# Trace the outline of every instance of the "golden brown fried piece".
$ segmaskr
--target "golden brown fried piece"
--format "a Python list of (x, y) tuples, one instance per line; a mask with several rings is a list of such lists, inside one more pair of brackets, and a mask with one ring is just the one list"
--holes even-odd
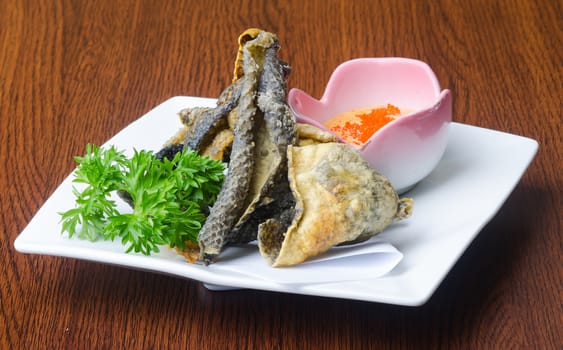
[(216, 135), (210, 144), (200, 152), (201, 155), (210, 157), (212, 159), (217, 160), (221, 160), (225, 159), (226, 155), (230, 148), (234, 139), (234, 135), (232, 129), (224, 129), (216, 134)]
[(332, 142), (336, 142), (339, 140), (333, 134), (328, 132), (309, 124), (297, 123), (296, 126), (297, 127), (298, 143), (299, 146), (303, 146), (312, 144)]
[(256, 38), (263, 30), (256, 28), (249, 28), (240, 34), (238, 40), (239, 47), (238, 49), (233, 76), (233, 82), (234, 82), (241, 78), (244, 74), (243, 62), (244, 50), (244, 46), (247, 42)]
[(313, 256), (317, 255), (336, 245), (370, 237), (380, 232), (391, 223), (409, 216), (412, 208), (412, 199), (399, 199), (388, 179), (374, 171), (361, 156), (358, 151), (347, 145), (340, 143), (326, 143), (299, 147), (288, 147), (289, 182), (296, 202), (293, 221), (290, 227), (284, 232), (277, 223), (269, 222), (260, 227), (258, 238), (260, 251), (272, 266), (286, 266), (298, 264)]

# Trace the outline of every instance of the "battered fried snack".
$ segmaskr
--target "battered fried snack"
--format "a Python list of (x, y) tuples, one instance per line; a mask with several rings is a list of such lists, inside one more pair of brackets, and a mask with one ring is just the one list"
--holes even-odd
[(298, 147), (290, 146), (288, 150), (289, 178), (292, 193), (295, 199), (295, 209), (291, 224), (286, 230), (282, 222), (267, 222), (259, 228), (258, 239), (260, 252), (272, 266), (288, 266), (300, 263), (327, 250), (333, 246), (348, 242), (366, 239), (380, 232), (391, 223), (409, 216), (412, 209), (412, 199), (399, 199), (389, 180), (369, 167), (358, 151), (343, 143), (325, 143)]
[(252, 28), (239, 35), (239, 46), (232, 83), (220, 96), (215, 108), (190, 108), (180, 112), (180, 117), (185, 127), (173, 140), (182, 139), (182, 147), (189, 147), (205, 155), (228, 162), (228, 171), (221, 190), (198, 236), (198, 247), (193, 247), (183, 254), (191, 260), (196, 256), (206, 264), (213, 263), (225, 247), (232, 244), (257, 240), (260, 252), (272, 266), (287, 266), (297, 264), (334, 246), (364, 240), (380, 232), (392, 222), (408, 217), (412, 209), (412, 200), (399, 198), (387, 179), (370, 168), (358, 152), (346, 144), (338, 143), (336, 136), (309, 125), (297, 124), (286, 102), (286, 79), (290, 70), (288, 65), (278, 58), (279, 43), (276, 35), (262, 30)]

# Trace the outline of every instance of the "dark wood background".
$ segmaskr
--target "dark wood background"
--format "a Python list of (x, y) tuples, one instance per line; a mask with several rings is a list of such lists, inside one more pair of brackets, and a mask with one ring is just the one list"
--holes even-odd
[[(562, 13), (562, 1), (540, 0), (488, 1), (424, 1), (400, 0), (358, 1), (311, 0), (261, 1), (34, 1), (0, 0), (0, 303), (0, 349), (69, 348), (309, 349), (382, 348), (425, 349), (559, 349), (563, 348), (561, 202)], [(72, 155), (82, 154), (86, 143), (99, 144), (164, 100), (177, 95), (216, 97), (230, 81), (238, 34), (248, 27), (258, 27), (277, 33), (283, 46), (280, 54), (293, 68), (288, 87), (299, 87), (320, 98), (331, 71), (345, 59), (370, 56), (406, 56), (429, 62), (443, 87), (454, 91), (454, 121), (535, 138), (540, 145), (538, 154), (504, 206), (476, 238), (431, 299), (418, 308), (248, 290), (219, 293), (207, 291), (199, 282), (78, 260), (16, 253), (13, 240), (74, 166)]]

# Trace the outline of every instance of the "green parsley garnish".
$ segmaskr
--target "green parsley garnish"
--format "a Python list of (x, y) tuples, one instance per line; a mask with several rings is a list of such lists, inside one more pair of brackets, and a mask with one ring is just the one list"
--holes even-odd
[[(186, 241), (196, 242), (198, 233), (205, 220), (203, 210), (214, 202), (220, 190), (224, 175), (224, 167), (222, 163), (200, 155), (187, 148), (176, 154), (172, 160), (166, 159), (158, 160), (151, 151), (134, 151), (134, 155), (129, 158), (115, 148), (103, 149), (94, 145), (87, 145), (85, 157), (74, 157), (78, 164), (73, 182), (82, 184), (86, 187), (80, 191), (73, 187), (73, 192), (76, 198), (76, 207), (61, 213), (62, 233), (93, 241), (100, 239), (113, 240), (118, 236), (127, 247), (126, 252), (140, 252), (146, 255), (159, 251), (158, 245), (184, 248)], [(120, 213), (110, 194), (115, 191), (123, 191), (132, 199), (133, 208), (131, 213)]]

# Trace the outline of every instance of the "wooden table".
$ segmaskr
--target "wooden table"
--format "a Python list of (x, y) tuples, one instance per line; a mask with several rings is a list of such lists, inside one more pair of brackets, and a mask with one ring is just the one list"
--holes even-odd
[[(173, 1), (29, 1), (1, 0), (0, 5), (0, 165), (0, 349), (69, 348), (309, 349), (382, 348), (560, 349), (563, 344), (561, 206), (561, 183), (562, 6), (560, 1), (332, 1)], [(340, 63), (351, 58), (371, 56), (403, 56), (424, 60), (434, 69), (442, 86), (454, 92), (454, 121), (534, 138), (540, 143), (538, 154), (505, 204), (469, 247), (428, 302), (419, 308), (251, 290), (208, 292), (200, 282), (79, 260), (17, 253), (12, 242), (75, 165), (71, 156), (83, 153), (86, 142), (100, 144), (153, 107), (175, 95), (216, 97), (230, 81), (238, 34), (248, 27), (258, 27), (277, 33), (283, 46), (280, 55), (293, 66), (288, 87), (299, 87), (320, 98), (330, 73)]]

